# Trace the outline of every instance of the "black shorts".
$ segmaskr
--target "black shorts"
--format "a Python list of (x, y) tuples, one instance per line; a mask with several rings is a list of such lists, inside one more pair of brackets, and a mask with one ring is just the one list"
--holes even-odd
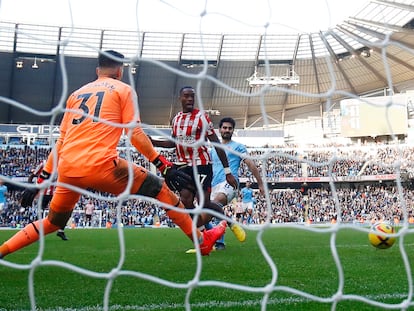
[(46, 210), (47, 209), (49, 204), (52, 199), (53, 196), (51, 195), (44, 195), (42, 200), (41, 203), (42, 210)]
[(202, 189), (205, 191), (211, 192), (211, 184), (213, 176), (213, 172), (211, 163), (207, 165), (198, 165), (196, 169), (196, 173), (197, 175), (195, 176), (193, 171), (193, 167), (187, 165), (179, 166), (179, 169), (182, 170), (191, 177), (196, 187), (195, 182), (198, 178), (202, 186)]

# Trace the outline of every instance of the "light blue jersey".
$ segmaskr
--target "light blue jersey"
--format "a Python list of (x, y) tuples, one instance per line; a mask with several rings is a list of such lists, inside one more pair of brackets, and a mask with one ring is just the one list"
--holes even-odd
[[(213, 174), (212, 187), (226, 180), (223, 166), (216, 152), (215, 148), (212, 148), (210, 154), (211, 152), (211, 157), (213, 165)], [(231, 169), (232, 174), (236, 179), (239, 184), (239, 179), (238, 172), (242, 158), (238, 155), (231, 152), (225, 150), (228, 159), (229, 165), (230, 171)], [(232, 140), (228, 143), (224, 145), (241, 154), (247, 154), (247, 150), (244, 144), (236, 142)]]
[(3, 185), (0, 185), (0, 203), (6, 203), (6, 199), (5, 194), (8, 190), (7, 186)]
[(5, 209), (7, 204), (6, 203), (6, 199), (5, 194), (8, 190), (7, 186), (3, 185), (0, 185), (0, 212), (4, 209)]
[(252, 189), (248, 187), (245, 187), (241, 189), (242, 201), (244, 203), (248, 203), (253, 202), (253, 191)]

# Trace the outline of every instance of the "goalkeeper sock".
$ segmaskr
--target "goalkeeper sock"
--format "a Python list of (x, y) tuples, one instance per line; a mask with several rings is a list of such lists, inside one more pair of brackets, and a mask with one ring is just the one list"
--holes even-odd
[(46, 219), (36, 221), (27, 225), (21, 230), (19, 231), (8, 240), (4, 244), (0, 246), (0, 259), (7, 255), (16, 251), (35, 242), (39, 239), (39, 231), (40, 221), (44, 222), (43, 223), (44, 234), (46, 235), (59, 229), (59, 226), (56, 226), (51, 223), (48, 218), (44, 218)]

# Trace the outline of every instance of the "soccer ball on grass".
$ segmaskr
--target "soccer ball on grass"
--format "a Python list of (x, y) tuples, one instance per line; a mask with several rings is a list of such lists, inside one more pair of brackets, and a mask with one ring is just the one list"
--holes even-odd
[(395, 229), (394, 228), (391, 224), (384, 222), (377, 222), (372, 226), (368, 236), (371, 245), (379, 249), (387, 249), (391, 247), (395, 242), (396, 238), (393, 236), (389, 236), (389, 234), (393, 234), (395, 233)]

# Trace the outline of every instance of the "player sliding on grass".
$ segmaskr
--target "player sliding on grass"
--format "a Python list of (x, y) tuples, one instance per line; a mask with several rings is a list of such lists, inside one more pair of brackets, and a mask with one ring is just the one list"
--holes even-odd
[[(136, 94), (130, 86), (120, 81), (123, 74), (123, 55), (111, 50), (99, 54), (96, 80), (85, 85), (70, 95), (66, 104), (66, 109), (60, 128), (60, 136), (55, 146), (58, 159), (54, 157), (55, 153), (51, 152), (38, 183), (51, 176), (48, 172), (52, 172), (54, 161), (58, 160), (57, 169), (58, 183), (68, 184), (84, 189), (90, 188), (99, 191), (118, 195), (126, 191), (130, 174), (132, 174), (132, 181), (129, 193), (151, 197), (169, 205), (184, 208), (180, 200), (169, 188), (170, 187), (179, 191), (189, 182), (187, 175), (176, 170), (173, 165), (155, 150), (150, 140), (140, 126), (136, 103)], [(38, 240), (41, 222), (45, 235), (54, 232), (66, 224), (81, 194), (58, 184), (50, 204), (50, 210), (47, 217), (29, 224), (0, 246), (0, 259)], [(158, 168), (165, 179), (158, 177), (142, 167), (129, 162), (119, 157), (116, 149), (123, 129), (132, 131), (131, 142), (135, 148)], [(209, 255), (214, 244), (225, 232), (227, 222), (223, 221), (220, 226), (211, 230), (196, 233), (202, 255)], [(172, 221), (177, 224), (188, 237), (192, 240), (192, 218), (187, 214), (167, 208), (167, 214)], [(127, 129), (126, 124), (133, 125), (136, 124), (133, 129)], [(115, 124), (123, 124), (125, 127), (116, 127)]]
[[(190, 86), (183, 86), (179, 92), (179, 100), (183, 109), (172, 119), (172, 138), (177, 139), (177, 144), (171, 140), (158, 140), (152, 139), (155, 146), (167, 148), (175, 148), (176, 153), (178, 160), (179, 171), (184, 172), (192, 177), (194, 186), (196, 189), (196, 180), (200, 182), (203, 192), (203, 208), (206, 212), (202, 213), (198, 219), (197, 225), (201, 227), (209, 223), (213, 216), (207, 210), (213, 210), (224, 215), (223, 204), (218, 201), (210, 200), (211, 188), (211, 184), (213, 176), (212, 164), (210, 154), (206, 143), (194, 146), (189, 145), (199, 142), (203, 138), (220, 145), (220, 141), (214, 130), (214, 126), (207, 113), (194, 108), (195, 102), (195, 90)], [(224, 178), (229, 185), (236, 189), (238, 185), (236, 178), (232, 175), (226, 154), (222, 148), (215, 146), (217, 156), (223, 166)], [(201, 205), (200, 199), (201, 194), (184, 187), (180, 192), (180, 197), (186, 208), (194, 208), (194, 201), (196, 198)], [(242, 242), (245, 240), (245, 233), (243, 228), (235, 222), (228, 224), (238, 240)]]

